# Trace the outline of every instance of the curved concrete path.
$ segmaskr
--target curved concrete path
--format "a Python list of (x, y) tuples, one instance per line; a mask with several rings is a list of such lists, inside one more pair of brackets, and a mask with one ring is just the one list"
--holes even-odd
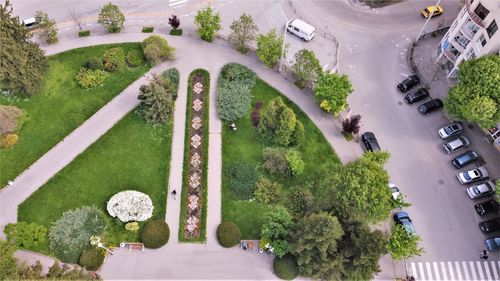
[[(358, 144), (346, 142), (340, 133), (339, 126), (331, 115), (324, 114), (314, 102), (310, 95), (303, 92), (274, 71), (264, 66), (253, 56), (244, 56), (219, 41), (215, 43), (208, 43), (188, 34), (181, 37), (166, 36), (172, 46), (176, 47), (176, 60), (156, 66), (146, 75), (133, 83), (36, 162), (27, 170), (15, 179), (14, 184), (0, 191), (0, 227), (17, 220), (17, 206), (100, 137), (139, 103), (137, 99), (138, 90), (152, 72), (160, 72), (170, 67), (177, 67), (181, 74), (179, 94), (174, 115), (173, 144), (169, 188), (181, 192), (187, 81), (188, 73), (197, 68), (204, 68), (211, 73), (208, 185), (207, 244), (177, 244), (180, 204), (180, 200), (168, 199), (166, 219), (171, 229), (171, 239), (168, 245), (158, 250), (147, 250), (143, 252), (129, 252), (125, 250), (118, 250), (114, 256), (109, 258), (102, 270), (103, 277), (112, 279), (162, 278), (259, 279), (274, 278), (270, 264), (271, 258), (256, 253), (244, 252), (238, 249), (223, 249), (217, 244), (216, 229), (221, 220), (221, 122), (216, 113), (216, 80), (221, 67), (228, 62), (237, 62), (245, 65), (254, 70), (261, 78), (281, 92), (300, 107), (322, 132), (344, 163), (355, 159), (362, 153)], [(141, 41), (150, 34), (136, 33), (116, 34), (76, 39), (64, 38), (56, 45), (44, 47), (48, 55), (75, 48), (99, 44)]]

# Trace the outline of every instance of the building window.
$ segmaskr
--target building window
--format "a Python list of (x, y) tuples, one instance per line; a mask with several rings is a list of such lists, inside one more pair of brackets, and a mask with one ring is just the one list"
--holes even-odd
[(466, 59), (472, 59), (476, 57), (475, 53), (473, 48), (471, 48), (467, 53), (466, 57), (468, 58)]
[(489, 13), (489, 10), (484, 7), (480, 2), (474, 11), (474, 13), (482, 20), (484, 20)]
[(487, 28), (487, 33), (490, 39), (491, 39), (494, 34), (495, 34), (498, 29), (498, 28), (497, 24), (495, 20), (493, 20), (489, 26)]
[(479, 39), (479, 41), (483, 47), (487, 44), (487, 41), (484, 35), (482, 34)]

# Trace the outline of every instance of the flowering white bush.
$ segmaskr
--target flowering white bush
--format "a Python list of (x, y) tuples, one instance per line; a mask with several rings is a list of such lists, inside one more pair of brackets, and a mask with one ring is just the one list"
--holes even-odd
[(109, 214), (113, 217), (118, 217), (122, 222), (135, 221), (144, 221), (152, 217), (154, 207), (150, 198), (148, 195), (137, 191), (129, 190), (120, 192), (112, 196), (108, 202), (107, 206), (107, 210)]

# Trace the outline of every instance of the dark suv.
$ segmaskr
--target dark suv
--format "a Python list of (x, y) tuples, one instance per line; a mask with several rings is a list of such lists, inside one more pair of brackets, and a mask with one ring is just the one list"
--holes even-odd
[(420, 81), (419, 77), (415, 75), (411, 75), (403, 81), (397, 85), (397, 88), (404, 93), (406, 92), (418, 84)]
[(481, 216), (491, 213), (497, 212), (500, 208), (499, 204), (496, 200), (492, 199), (487, 201), (476, 204), (474, 207), (477, 213)]
[(429, 96), (429, 93), (427, 89), (423, 88), (419, 88), (418, 90), (412, 92), (405, 96), (405, 100), (408, 104), (412, 104), (419, 101), (424, 99)]
[(439, 99), (433, 99), (433, 100), (426, 102), (422, 104), (418, 107), (419, 112), (423, 114), (427, 114), (439, 109), (443, 107), (443, 102)]
[(379, 151), (380, 149), (378, 142), (373, 132), (365, 132), (361, 137), (366, 149), (370, 151)]
[(479, 156), (478, 155), (475, 151), (471, 150), (468, 151), (456, 157), (452, 160), (452, 164), (458, 169), (459, 169), (477, 160)]
[(482, 232), (484, 233), (488, 233), (498, 231), (500, 231), (500, 218), (498, 217), (493, 219), (492, 219), (479, 223), (479, 226)]

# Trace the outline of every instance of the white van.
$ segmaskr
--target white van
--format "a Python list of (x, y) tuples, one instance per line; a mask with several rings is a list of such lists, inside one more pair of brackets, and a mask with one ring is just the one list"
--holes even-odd
[(38, 25), (39, 24), (33, 16), (32, 18), (30, 18), (23, 20), (23, 25), (29, 30), (36, 28)]
[(315, 34), (315, 27), (299, 19), (294, 19), (288, 24), (287, 29), (290, 32), (294, 34), (305, 41), (309, 41), (312, 40)]

